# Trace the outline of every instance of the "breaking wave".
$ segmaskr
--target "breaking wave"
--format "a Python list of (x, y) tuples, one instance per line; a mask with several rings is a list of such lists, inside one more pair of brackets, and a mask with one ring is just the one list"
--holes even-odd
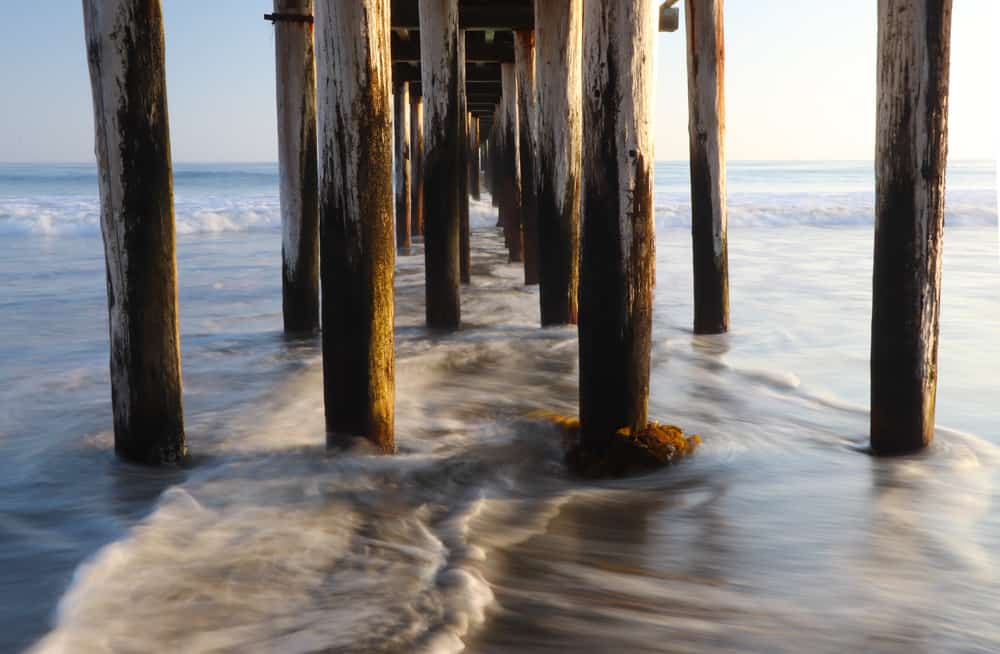
[[(873, 225), (874, 203), (871, 194), (753, 194), (731, 194), (729, 201), (729, 224), (734, 227), (767, 227), (808, 226), (832, 228)], [(0, 235), (21, 235), (51, 237), (76, 236), (96, 236), (100, 234), (99, 207), (96, 198), (38, 198), (0, 199)], [(281, 221), (278, 197), (274, 195), (236, 199), (179, 200), (175, 207), (177, 234), (184, 235), (279, 230)], [(951, 195), (946, 209), (946, 224), (950, 227), (989, 226), (998, 224), (996, 197), (992, 192), (962, 191)], [(690, 226), (691, 207), (688, 197), (677, 193), (659, 193), (657, 199), (656, 222), (659, 229), (686, 228)]]

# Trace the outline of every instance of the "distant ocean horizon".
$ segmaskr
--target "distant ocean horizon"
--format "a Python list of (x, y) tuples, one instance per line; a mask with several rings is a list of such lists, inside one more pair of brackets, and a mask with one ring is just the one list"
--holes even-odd
[[(728, 167), (729, 220), (732, 226), (771, 226), (801, 224), (829, 227), (872, 224), (874, 209), (874, 172), (870, 161), (761, 161), (730, 161)], [(280, 229), (277, 163), (174, 163), (175, 211), (178, 234), (239, 232)], [(96, 166), (90, 163), (67, 164), (0, 164), (0, 235), (70, 236), (99, 234)], [(997, 186), (996, 163), (988, 160), (952, 161), (948, 167), (946, 220), (949, 225), (989, 225), (997, 223)], [(690, 224), (689, 174), (687, 161), (658, 161), (655, 168), (657, 228), (681, 227)]]

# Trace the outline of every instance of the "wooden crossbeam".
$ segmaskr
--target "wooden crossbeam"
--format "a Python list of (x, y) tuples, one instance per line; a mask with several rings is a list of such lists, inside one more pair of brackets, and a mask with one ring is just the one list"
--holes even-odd
[[(499, 98), (502, 91), (500, 81), (467, 81), (466, 86), (466, 90), (467, 96), (471, 101), (473, 97), (494, 97)], [(422, 83), (418, 81), (409, 83), (409, 91), (411, 95), (422, 96)]]
[[(531, 0), (507, 0), (502, 3), (495, 0), (463, 0), (460, 5), (459, 21), (461, 29), (481, 31), (523, 29), (532, 29), (534, 22), (534, 8)], [(391, 24), (394, 29), (419, 29), (419, 14), (417, 0), (391, 0)]]
[[(508, 31), (496, 32), (494, 38), (488, 41), (486, 37), (486, 32), (478, 31), (471, 31), (466, 33), (466, 47), (465, 54), (467, 63), (514, 62), (513, 34)], [(393, 62), (399, 62), (420, 63), (420, 44), (419, 31), (411, 30), (394, 30), (391, 37), (392, 53)]]
[[(500, 63), (471, 63), (466, 66), (466, 83), (492, 82), (499, 83), (500, 78)], [(393, 65), (394, 83), (407, 82), (421, 82), (421, 69), (419, 65), (411, 62), (398, 62)]]

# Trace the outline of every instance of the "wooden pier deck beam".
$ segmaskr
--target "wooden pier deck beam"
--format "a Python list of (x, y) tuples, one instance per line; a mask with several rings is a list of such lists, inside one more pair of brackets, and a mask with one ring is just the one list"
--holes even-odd
[[(276, 83), (281, 215), (282, 219), (283, 301), (283, 324), (286, 333), (311, 333), (320, 328), (319, 230), (316, 95), (316, 74), (312, 17), (314, 10), (314, 0), (273, 0), (274, 14), (271, 18), (275, 26)], [(277, 17), (308, 16), (309, 21)]]
[(413, 192), (411, 186), (412, 179), (411, 164), (411, 143), (409, 83), (404, 81), (396, 84), (394, 91), (395, 163), (394, 167), (395, 179), (396, 246), (398, 251), (404, 254), (408, 253), (411, 246), (411, 227)]
[(463, 159), (461, 155), (461, 116), (459, 67), (460, 63), (460, 41), (458, 0), (419, 0), (419, 19), (421, 35), (421, 61), (422, 93), (424, 100), (424, 167), (423, 171), (426, 289), (426, 322), (431, 328), (457, 329), (460, 323), (460, 234), (459, 179)]
[(521, 186), (518, 115), (516, 72), (515, 63), (501, 63), (502, 87), (503, 143), (501, 180), (504, 190), (501, 199), (501, 211), (505, 214), (504, 218), (510, 262), (523, 262), (523, 227), (520, 202)]
[(124, 459), (145, 464), (177, 464), (186, 457), (183, 415), (172, 176), (165, 75), (162, 5), (158, 0), (83, 0), (83, 12), (94, 108), (96, 154), (101, 205), (101, 224), (106, 260), (110, 347), (110, 371), (116, 453)]
[(694, 296), (694, 333), (699, 334), (718, 334), (729, 330), (729, 292), (728, 277), (724, 69), (725, 62), (723, 9), (725, 0), (686, 0), (686, 14), (692, 228)]
[(423, 236), (424, 223), (423, 214), (423, 164), (424, 150), (423, 127), (423, 97), (410, 95), (411, 157), (411, 235)]
[(876, 149), (876, 204), (871, 355), (871, 445), (874, 452), (883, 456), (920, 450), (933, 440), (935, 414), (946, 160), (950, 47), (952, 0), (878, 0), (878, 103)]
[(581, 280), (579, 329), (581, 444), (592, 452), (603, 452), (619, 428), (644, 429), (647, 420), (655, 248), (653, 218), (653, 145), (650, 131), (653, 76), (654, 12), (653, 0), (591, 0), (583, 4), (583, 178)]
[(534, 30), (519, 30), (514, 33), (515, 41), (515, 59), (518, 106), (518, 134), (519, 168), (521, 177), (520, 212), (523, 230), (525, 285), (539, 284), (539, 262), (540, 254), (538, 238), (537, 188), (536, 183), (536, 118), (535, 61)]
[(394, 263), (392, 178), (393, 172), (389, 0), (319, 0), (316, 5), (318, 67), (326, 73), (319, 77), (320, 160), (321, 182), (321, 251), (324, 394), (328, 445), (338, 446), (357, 437), (369, 440), (380, 452), (394, 452)]
[(542, 254), (539, 267), (541, 321), (543, 326), (576, 324), (578, 315), (581, 180), (582, 116), (582, 0), (560, 0), (556, 2), (539, 2), (535, 4), (538, 162), (537, 166), (539, 249)]

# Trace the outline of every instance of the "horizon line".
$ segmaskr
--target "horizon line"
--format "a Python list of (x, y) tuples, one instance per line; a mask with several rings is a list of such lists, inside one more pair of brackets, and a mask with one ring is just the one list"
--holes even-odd
[[(763, 158), (748, 158), (744, 159), (729, 159), (726, 163), (874, 163), (874, 158), (775, 158), (771, 159)], [(185, 160), (179, 159), (171, 161), (173, 165), (278, 165), (278, 160)], [(0, 160), (0, 165), (96, 165), (97, 161), (49, 160), (27, 161), (6, 161)], [(964, 163), (975, 162), (986, 162), (997, 163), (999, 157), (949, 157), (947, 161)], [(654, 159), (654, 163), (688, 163), (689, 159)]]

